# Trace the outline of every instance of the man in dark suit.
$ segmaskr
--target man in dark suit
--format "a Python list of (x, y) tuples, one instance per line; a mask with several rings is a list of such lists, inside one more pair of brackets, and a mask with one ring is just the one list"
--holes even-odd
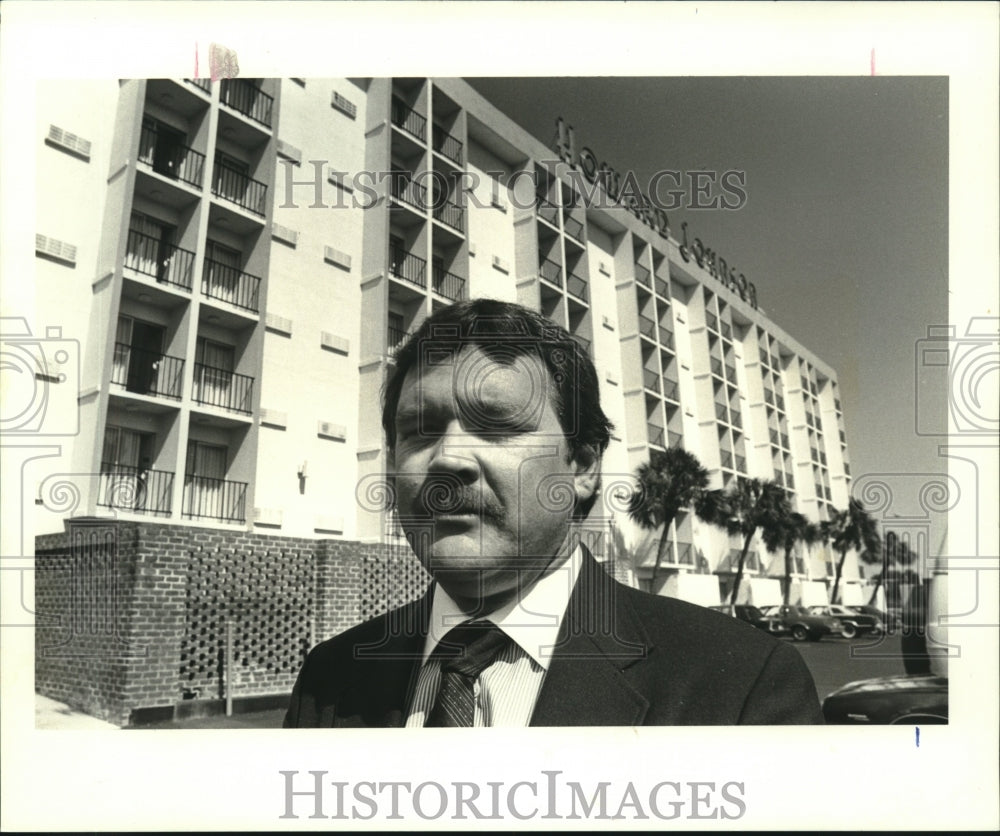
[(600, 406), (597, 374), (588, 356), (565, 331), (532, 310), (495, 300), (472, 300), (438, 311), (400, 348), (386, 384), (383, 416), (397, 513), (415, 553), (435, 579), (424, 597), (320, 644), (309, 655), (297, 680), (285, 721), (286, 727), (688, 725), (822, 723), (815, 687), (798, 651), (741, 622), (681, 601), (640, 592), (613, 581), (579, 542), (576, 522), (587, 517), (599, 492), (601, 460), (612, 429)]

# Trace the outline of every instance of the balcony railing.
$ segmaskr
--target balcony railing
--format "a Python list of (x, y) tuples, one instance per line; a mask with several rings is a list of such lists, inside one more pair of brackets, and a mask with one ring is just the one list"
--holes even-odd
[(589, 302), (588, 284), (585, 279), (572, 272), (567, 275), (567, 290), (569, 294), (586, 303)]
[(735, 464), (735, 470), (742, 473), (746, 473), (746, 461), (745, 457), (738, 455), (734, 456)]
[(781, 442), (781, 446), (786, 449), (790, 449), (789, 440), (789, 436), (785, 433), (781, 433), (780, 436)]
[(178, 400), (181, 398), (184, 363), (183, 359), (139, 348), (123, 343), (115, 343), (111, 375), (111, 383), (124, 386), (127, 391), (135, 393)]
[(741, 416), (739, 412), (731, 409), (731, 425), (737, 428), (742, 429), (742, 421)]
[(208, 93), (211, 93), (212, 81), (208, 78), (200, 78), (196, 79), (188, 78), (186, 81)]
[(718, 332), (718, 319), (713, 313), (706, 311), (705, 318), (706, 316), (706, 323), (709, 329)]
[(449, 133), (443, 128), (435, 124), (432, 130), (433, 149), (460, 166), (462, 163), (462, 155), (463, 145), (461, 141)]
[(725, 321), (721, 321), (721, 333), (723, 337), (727, 339), (731, 339), (732, 334), (732, 330), (730, 324)]
[(202, 291), (205, 296), (226, 302), (235, 306), (255, 313), (259, 313), (259, 293), (261, 278), (213, 260), (206, 258), (204, 262)]
[(394, 171), (390, 179), (390, 196), (423, 212), (426, 208), (426, 188), (420, 183), (413, 180), (409, 172), (402, 172)]
[(792, 473), (788, 472), (785, 476), (786, 487), (794, 489), (795, 485), (794, 480)]
[(246, 522), (245, 508), (247, 483), (193, 475), (186, 475), (185, 480), (182, 512), (184, 517), (190, 519), (212, 519), (224, 522)]
[(537, 212), (539, 217), (553, 226), (558, 227), (558, 220), (559, 210), (558, 206), (539, 194), (537, 197)]
[(655, 291), (661, 298), (669, 300), (670, 297), (669, 283), (663, 279), (655, 275), (653, 279), (654, 281)]
[(563, 284), (562, 281), (562, 266), (550, 259), (543, 259), (540, 264), (539, 269), (539, 276), (548, 282), (561, 288)]
[(402, 129), (422, 142), (426, 139), (426, 118), (411, 108), (399, 97), (393, 95), (391, 106), (391, 120), (393, 124)]
[(683, 447), (683, 434), (672, 431), (668, 431), (667, 435), (667, 439), (670, 447)]
[(461, 233), (464, 233), (464, 211), (462, 207), (448, 200), (445, 200), (437, 203), (433, 211), (434, 218), (438, 220)]
[(272, 112), (273, 98), (251, 82), (244, 79), (223, 79), (220, 88), (220, 101), (233, 109), (265, 127), (270, 128), (272, 124)]
[(641, 285), (651, 290), (651, 274), (649, 270), (640, 264), (636, 263), (634, 266), (635, 272), (636, 282)]
[(426, 288), (426, 260), (421, 258), (398, 247), (390, 247), (390, 273), (395, 277), (421, 288)]
[(101, 464), (99, 488), (97, 505), (129, 512), (164, 516), (169, 516), (172, 508), (172, 493), (175, 473), (105, 462)]
[(733, 464), (733, 457), (731, 452), (727, 450), (721, 450), (720, 452), (721, 466), (732, 470)]
[(660, 322), (657, 327), (660, 344), (670, 349), (673, 349), (673, 332), (671, 328), (665, 326)]
[(759, 359), (762, 364), (767, 365), (769, 364), (769, 357), (768, 353), (765, 349), (761, 348), (759, 350)]
[(661, 393), (661, 379), (660, 375), (656, 370), (648, 369), (643, 369), (643, 382), (644, 388), (657, 393)]
[(590, 354), (591, 342), (589, 339), (578, 334), (570, 334), (571, 338), (581, 346), (585, 353)]
[(728, 409), (726, 404), (715, 402), (715, 412), (716, 418), (725, 422), (728, 422)]
[(663, 383), (663, 393), (666, 398), (679, 403), (679, 391), (678, 384), (676, 381), (664, 378)]
[(154, 172), (169, 178), (179, 180), (197, 188), (202, 188), (205, 155), (187, 146), (161, 135), (155, 125), (142, 125), (138, 161), (152, 167)]
[(715, 357), (710, 357), (710, 366), (711, 372), (722, 378), (722, 371), (723, 365), (721, 360)]
[(567, 215), (564, 219), (564, 228), (566, 233), (578, 242), (583, 243), (583, 239), (584, 225), (577, 219)]
[(193, 283), (194, 252), (164, 243), (161, 239), (147, 235), (136, 230), (130, 230), (128, 234), (124, 267), (138, 273), (149, 276), (160, 282), (170, 284), (190, 291)]
[(651, 318), (640, 314), (638, 317), (638, 326), (640, 334), (647, 337), (652, 340), (656, 341), (656, 322)]
[(664, 428), (653, 424), (647, 424), (648, 442), (651, 445), (660, 447), (664, 447)]
[(404, 329), (395, 327), (390, 325), (387, 330), (387, 346), (390, 351), (394, 350), (398, 346), (412, 333)]
[(214, 172), (213, 195), (227, 201), (235, 204), (241, 208), (261, 217), (265, 216), (265, 204), (267, 192), (267, 185), (250, 177), (246, 174), (221, 162), (216, 161)]
[(779, 410), (784, 411), (785, 406), (785, 402), (783, 397), (779, 395), (775, 395), (775, 405)]
[(734, 365), (730, 364), (725, 364), (726, 376), (728, 381), (736, 381), (736, 369)]
[(216, 407), (240, 414), (251, 414), (254, 378), (201, 363), (194, 363), (194, 387), (193, 396), (196, 403)]
[(437, 293), (445, 297), (455, 301), (463, 299), (465, 282), (465, 279), (453, 273), (445, 271), (443, 268), (435, 267), (433, 271), (433, 290)]

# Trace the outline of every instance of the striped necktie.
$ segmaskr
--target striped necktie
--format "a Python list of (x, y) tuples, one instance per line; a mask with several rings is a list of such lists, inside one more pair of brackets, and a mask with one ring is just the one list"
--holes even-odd
[(474, 683), (478, 676), (493, 662), (510, 640), (501, 629), (491, 622), (467, 622), (449, 631), (433, 653), (442, 660), (440, 685), (434, 705), (426, 722), (425, 727), (473, 727), (475, 714)]

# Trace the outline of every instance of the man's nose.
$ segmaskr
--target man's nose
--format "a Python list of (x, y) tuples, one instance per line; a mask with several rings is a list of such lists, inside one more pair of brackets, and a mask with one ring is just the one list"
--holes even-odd
[(428, 470), (453, 473), (468, 481), (479, 475), (479, 463), (476, 449), (482, 445), (482, 441), (466, 431), (458, 421), (452, 421), (435, 441)]

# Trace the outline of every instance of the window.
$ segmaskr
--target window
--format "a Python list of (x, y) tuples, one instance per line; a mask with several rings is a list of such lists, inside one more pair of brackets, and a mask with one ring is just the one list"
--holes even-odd
[(127, 391), (142, 394), (155, 394), (168, 391), (169, 387), (161, 386), (161, 368), (163, 357), (162, 351), (165, 329), (161, 326), (122, 315), (118, 321), (112, 371), (112, 381), (125, 386)]
[(184, 133), (148, 116), (143, 116), (139, 155), (139, 160), (152, 167), (155, 172), (172, 179), (178, 179), (186, 151), (185, 143), (186, 137)]
[(206, 245), (206, 257), (203, 278), (203, 292), (210, 297), (238, 305), (240, 301), (240, 282), (242, 254), (236, 250), (225, 246), (208, 238)]

